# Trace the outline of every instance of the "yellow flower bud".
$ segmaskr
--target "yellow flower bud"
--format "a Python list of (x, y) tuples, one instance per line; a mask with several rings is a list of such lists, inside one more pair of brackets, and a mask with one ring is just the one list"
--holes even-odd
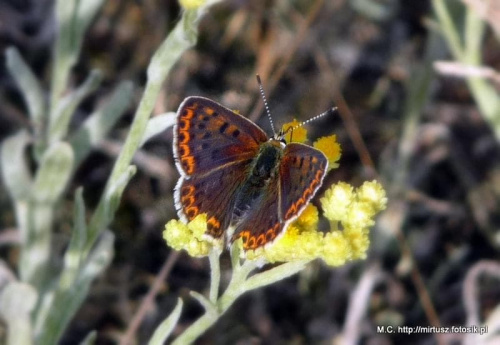
[(284, 137), (287, 143), (293, 142), (302, 143), (306, 142), (307, 138), (307, 131), (304, 127), (300, 127), (296, 128), (292, 131), (293, 130), (289, 130), (289, 128), (293, 128), (299, 125), (301, 123), (294, 119), (292, 122), (286, 123), (282, 126), (282, 130), (287, 133)]
[(338, 161), (341, 156), (341, 148), (340, 144), (336, 140), (336, 135), (330, 135), (332, 136), (323, 137), (318, 140), (312, 145), (317, 149), (323, 152), (327, 158), (329, 163), (328, 171), (329, 170), (339, 167)]

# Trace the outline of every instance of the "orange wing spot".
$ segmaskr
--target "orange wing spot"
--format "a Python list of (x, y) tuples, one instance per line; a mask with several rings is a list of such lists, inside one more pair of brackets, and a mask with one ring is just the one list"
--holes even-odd
[(213, 228), (219, 229), (220, 227), (220, 222), (213, 216), (208, 219), (207, 224)]
[(207, 220), (207, 231), (211, 236), (219, 238), (222, 234), (222, 230), (220, 228), (220, 222), (213, 216)]
[(188, 120), (193, 118), (194, 116), (194, 110), (196, 109), (197, 105), (198, 104), (194, 104), (192, 105), (194, 106), (185, 108), (185, 112), (180, 116), (183, 118), (188, 119)]
[(300, 209), (304, 204), (305, 202), (305, 198), (300, 198), (295, 204), (296, 210)]
[(305, 190), (302, 197), (304, 199), (309, 199), (312, 194), (312, 190), (309, 188)]
[(191, 127), (190, 120), (188, 119), (181, 118), (179, 122), (179, 130), (182, 131), (187, 131)]
[(190, 156), (190, 149), (188, 145), (184, 144), (179, 144), (179, 153), (181, 157), (181, 158)]
[(257, 239), (256, 242), (256, 246), (259, 247), (264, 245), (265, 243), (266, 245), (266, 238), (265, 234), (260, 234)]
[(205, 107), (204, 110), (205, 113), (209, 115), (212, 115), (214, 113), (214, 109), (207, 107)]
[(255, 236), (251, 236), (248, 241), (248, 242), (245, 243), (244, 246), (245, 249), (253, 249), (257, 248), (257, 245)]
[(190, 136), (188, 131), (182, 130), (179, 134), (178, 136), (179, 144), (187, 144), (190, 140)]
[(198, 214), (199, 210), (199, 208), (195, 206), (190, 206), (186, 208), (186, 212), (185, 212), (189, 220), (191, 220), (195, 218)]
[(285, 218), (286, 219), (288, 219), (292, 217), (296, 212), (297, 211), (295, 203), (294, 205), (293, 203), (286, 213)]
[(182, 157), (181, 160), (182, 165), (187, 174), (192, 174), (194, 171), (194, 166), (195, 162), (193, 157), (191, 156), (187, 156), (189, 157)]
[(242, 238), (242, 241), (244, 245), (244, 248), (246, 248), (246, 243), (247, 243), (250, 236), (250, 235), (249, 231), (245, 231), (241, 232), (238, 236), (238, 237)]
[(194, 193), (195, 189), (194, 186), (186, 185), (188, 186), (182, 186), (181, 191), (182, 196), (187, 196)]
[[(267, 242), (271, 242), (276, 236), (276, 232), (275, 230), (276, 226), (272, 229), (270, 229), (266, 232), (265, 237), (266, 235), (266, 240)], [(278, 226), (280, 225), (278, 224), (277, 224)]]
[(312, 158), (312, 163), (315, 164), (318, 162), (318, 159), (315, 157)]
[(188, 207), (192, 205), (193, 204), (195, 200), (194, 196), (190, 195), (182, 197), (181, 198), (181, 203), (185, 206), (183, 207)]

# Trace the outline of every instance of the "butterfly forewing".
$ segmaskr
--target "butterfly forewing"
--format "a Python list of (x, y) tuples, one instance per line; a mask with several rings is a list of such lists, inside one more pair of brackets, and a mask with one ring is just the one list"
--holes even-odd
[(260, 128), (250, 121), (213, 101), (200, 97), (189, 97), (180, 106), (177, 115), (177, 123), (174, 130), (174, 154), (178, 168), (182, 175), (176, 187), (175, 194), (176, 206), (180, 218), (186, 221), (194, 219), (198, 214), (206, 213), (208, 222), (207, 233), (213, 237), (220, 238), (229, 225), (235, 198), (241, 184), (245, 181), (251, 162), (257, 154), (261, 143), (267, 141), (267, 136)]
[(306, 145), (295, 143), (286, 145), (283, 159), (281, 160), (280, 167), (281, 215), (284, 221), (289, 221), (295, 219), (305, 207), (318, 190), (326, 173), (328, 165), (328, 160), (322, 152)]
[(211, 100), (200, 97), (189, 97), (181, 105), (177, 114), (177, 123), (174, 129), (174, 154), (179, 171), (185, 176), (204, 174), (234, 163), (254, 158), (258, 151), (260, 143), (267, 141), (267, 136), (261, 129), (249, 120), (241, 116)]

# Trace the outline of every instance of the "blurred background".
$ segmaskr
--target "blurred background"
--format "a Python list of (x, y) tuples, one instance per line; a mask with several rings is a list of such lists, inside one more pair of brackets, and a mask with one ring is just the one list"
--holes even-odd
[[(247, 116), (271, 134), (254, 75), (260, 73), (274, 121), (278, 126), (295, 118), (303, 121), (337, 105), (339, 112), (307, 125), (309, 139), (335, 133), (343, 148), (339, 168), (330, 172), (317, 196), (334, 182), (345, 181), (357, 186), (367, 180), (378, 179), (388, 191), (389, 204), (372, 230), (369, 258), (333, 269), (315, 261), (297, 276), (243, 296), (197, 343), (206, 344), (457, 344), (468, 341), (466, 333), (431, 333), (412, 334), (377, 332), (377, 325), (461, 326), (488, 323), (490, 332), (499, 332), (500, 278), (500, 147), (500, 105), (499, 97), (500, 74), (500, 7), (494, 0), (486, 10), (484, 1), (338, 0), (251, 1), (226, 0), (210, 8), (200, 22), (198, 44), (184, 54), (168, 76), (155, 107), (155, 115), (175, 110), (186, 96), (205, 96)], [(90, 293), (64, 335), (61, 344), (77, 344), (92, 329), (98, 330), (97, 344), (118, 344), (166, 260), (171, 260), (167, 276), (131, 343), (144, 344), (157, 325), (171, 312), (179, 296), (185, 303), (177, 333), (198, 318), (204, 309), (189, 295), (189, 291), (207, 292), (209, 280), (208, 259), (193, 259), (183, 252), (176, 259), (161, 237), (165, 222), (177, 217), (173, 203), (173, 189), (179, 176), (173, 162), (171, 128), (150, 140), (134, 157), (138, 171), (126, 189), (111, 228), (116, 236), (114, 262), (93, 284)], [(181, 10), (176, 0), (107, 0), (86, 33), (80, 57), (71, 75), (70, 85), (79, 85), (95, 67), (103, 71), (103, 84), (76, 109), (69, 128), (77, 128), (120, 81), (129, 80), (135, 85), (132, 104), (108, 137), (78, 166), (57, 212), (53, 251), (63, 251), (70, 236), (73, 196), (76, 188), (83, 185), (87, 209), (95, 208), (130, 124), (143, 90), (148, 62), (165, 36), (180, 18)], [(15, 45), (47, 90), (50, 84), (51, 57), (56, 31), (53, 0), (1, 0), (0, 13), (0, 141), (30, 125), (25, 102), (13, 78), (7, 73), (3, 51)], [(14, 211), (4, 185), (0, 184), (0, 258), (14, 273), (18, 264), (18, 238)], [(479, 15), (482, 27), (476, 41), (466, 34), (471, 10)], [(453, 30), (448, 27), (439, 7), (446, 6)], [(221, 269), (230, 268), (229, 257), (224, 258)]]

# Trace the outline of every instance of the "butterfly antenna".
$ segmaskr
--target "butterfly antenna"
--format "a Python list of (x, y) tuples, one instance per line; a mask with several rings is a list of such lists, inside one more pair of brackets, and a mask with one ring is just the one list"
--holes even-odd
[(300, 123), (297, 125), (293, 127), (289, 127), (285, 132), (285, 134), (291, 131), (293, 132), (294, 130), (303, 126), (322, 117), (331, 113), (332, 113), (338, 109), (337, 107), (334, 107), (330, 109), (305, 121)]
[(271, 115), (266, 98), (262, 84), (260, 76), (257, 74), (256, 76), (259, 87), (260, 92), (264, 103), (265, 107), (271, 126), (273, 133), (276, 137), (276, 132), (275, 130), (273, 121)]

